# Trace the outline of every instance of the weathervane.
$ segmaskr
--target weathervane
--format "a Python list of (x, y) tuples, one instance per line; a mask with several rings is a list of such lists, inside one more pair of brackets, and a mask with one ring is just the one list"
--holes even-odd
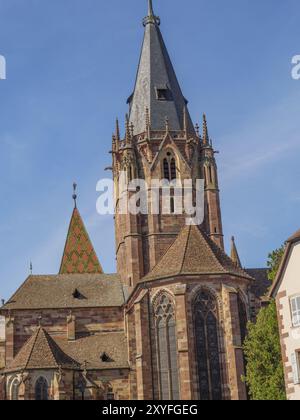
[(74, 181), (73, 186), (73, 195), (72, 197), (74, 201), (75, 208), (77, 208), (77, 195), (76, 193), (77, 185)]

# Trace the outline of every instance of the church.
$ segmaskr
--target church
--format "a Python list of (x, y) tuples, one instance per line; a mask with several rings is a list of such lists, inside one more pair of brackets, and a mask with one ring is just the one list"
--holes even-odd
[[(0, 314), (5, 320), (5, 337), (0, 343), (0, 400), (247, 400), (247, 389), (241, 378), (245, 372), (245, 361), (242, 348), (246, 333), (247, 322), (255, 318), (268, 284), (266, 269), (243, 269), (233, 238), (230, 257), (225, 253), (217, 169), (214, 149), (205, 115), (203, 119), (203, 130), (192, 122), (188, 108), (188, 102), (183, 94), (160, 30), (160, 18), (154, 14), (152, 0), (148, 0), (148, 12), (143, 22), (145, 32), (134, 90), (128, 101), (129, 112), (126, 118), (125, 135), (121, 135), (118, 120), (112, 142), (112, 171), (116, 198), (118, 193), (120, 174), (125, 172), (128, 180), (143, 179), (150, 185), (152, 179), (181, 180), (204, 179), (204, 222), (199, 226), (186, 224), (186, 215), (174, 212), (153, 214), (124, 214), (120, 209), (120, 200), (115, 198), (115, 230), (117, 274), (105, 274), (79, 212), (74, 192), (74, 206), (58, 275), (30, 275), (9, 300), (0, 308)], [(130, 198), (134, 191), (127, 189), (124, 193)]]

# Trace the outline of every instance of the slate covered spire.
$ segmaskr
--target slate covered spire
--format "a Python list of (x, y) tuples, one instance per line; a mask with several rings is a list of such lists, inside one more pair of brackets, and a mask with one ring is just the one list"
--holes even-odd
[[(159, 17), (155, 16), (153, 9), (152, 0), (148, 0), (148, 15), (143, 21), (145, 28), (144, 38), (136, 80), (134, 92), (128, 100), (130, 108), (130, 121), (134, 126), (134, 135), (139, 134), (145, 131), (145, 120), (146, 108), (149, 112), (151, 130), (164, 130), (166, 116), (169, 120), (170, 130), (183, 130), (183, 111), (188, 103), (183, 95), (159, 27), (160, 23)], [(195, 131), (188, 110), (187, 111), (188, 132), (195, 134)]]

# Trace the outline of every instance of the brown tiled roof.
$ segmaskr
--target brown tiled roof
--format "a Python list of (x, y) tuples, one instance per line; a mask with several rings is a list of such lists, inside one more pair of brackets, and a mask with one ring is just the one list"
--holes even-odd
[(271, 283), (268, 277), (268, 271), (270, 271), (266, 268), (255, 268), (253, 269), (246, 269), (246, 271), (249, 275), (255, 279), (251, 286), (251, 290), (257, 298), (261, 299), (267, 295), (267, 293), (271, 286)]
[(12, 362), (12, 363), (7, 366), (6, 371), (12, 371), (36, 369), (55, 369), (61, 366), (62, 368), (75, 369), (81, 366), (74, 360), (63, 352), (57, 344), (43, 328), (39, 327), (31, 337), (25, 344)]
[(275, 279), (269, 292), (269, 296), (275, 298), (277, 293), (278, 289), (280, 286), (283, 276), (284, 271), (286, 267), (290, 253), (293, 248), (294, 244), (299, 241), (300, 241), (300, 230), (299, 230), (293, 234), (287, 241), (284, 254), (282, 258), (281, 263), (279, 268)]
[[(64, 339), (52, 337), (40, 326), (25, 344), (12, 362), (4, 371), (9, 372), (24, 370), (43, 369), (57, 369), (60, 367), (63, 369), (79, 369), (96, 370), (129, 368), (126, 338), (124, 332), (118, 332), (104, 333), (86, 337), (71, 341)], [(108, 360), (104, 361), (101, 357), (104, 353), (108, 356)]]
[[(124, 302), (124, 291), (121, 283), (120, 278), (117, 274), (108, 275), (104, 274), (72, 274), (70, 275), (53, 275), (29, 276), (23, 284), (5, 305), (1, 309), (5, 310), (22, 309), (48, 309), (98, 307), (112, 307), (121, 306)], [(77, 298), (73, 296), (77, 291)]]
[(74, 208), (70, 224), (62, 260), (60, 270), (60, 274), (87, 273), (103, 273), (103, 271), (84, 224), (77, 208)]
[(299, 230), (293, 234), (288, 240), (288, 242), (293, 242), (299, 240), (300, 240), (300, 230)]
[[(128, 348), (124, 332), (113, 332), (109, 333), (103, 333), (78, 339), (74, 341), (69, 341), (65, 339), (56, 339), (57, 343), (64, 352), (83, 366), (86, 364), (86, 369), (110, 369), (127, 368), (129, 367), (127, 349)], [(101, 356), (104, 352), (109, 358), (108, 362), (102, 361)]]
[(243, 270), (239, 267), (198, 227), (193, 225), (184, 227), (174, 242), (151, 272), (140, 281), (142, 282), (156, 279), (172, 277), (179, 275), (208, 274), (223, 274), (227, 273), (250, 279), (252, 278)]

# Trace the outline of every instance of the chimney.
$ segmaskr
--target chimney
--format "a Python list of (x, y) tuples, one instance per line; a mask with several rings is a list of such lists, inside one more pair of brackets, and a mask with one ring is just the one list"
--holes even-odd
[(75, 315), (71, 314), (73, 313), (71, 311), (67, 318), (67, 337), (68, 341), (72, 341), (76, 340), (76, 319)]

